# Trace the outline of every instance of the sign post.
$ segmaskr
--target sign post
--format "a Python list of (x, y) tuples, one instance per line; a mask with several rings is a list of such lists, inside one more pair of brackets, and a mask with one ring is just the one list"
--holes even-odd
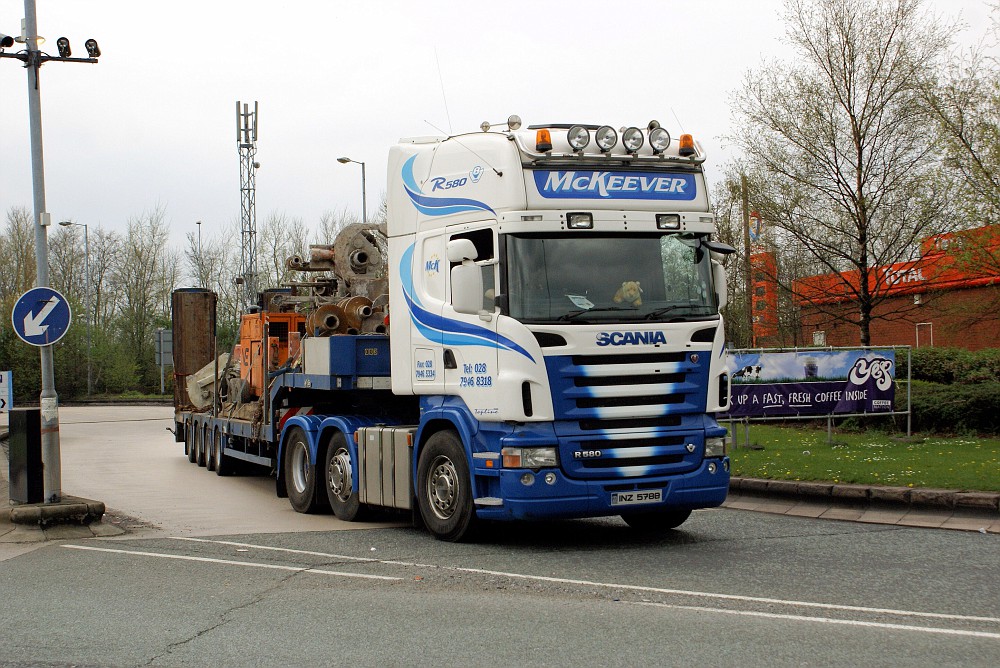
[(47, 504), (61, 501), (61, 463), (58, 427), (58, 398), (55, 391), (52, 358), (52, 345), (61, 339), (69, 328), (72, 318), (68, 302), (59, 292), (47, 287), (37, 287), (23, 294), (16, 302), (12, 311), (12, 325), (17, 336), (27, 343), (40, 348), (42, 379), (42, 390), (40, 396), (41, 440), (44, 489), (44, 500)]

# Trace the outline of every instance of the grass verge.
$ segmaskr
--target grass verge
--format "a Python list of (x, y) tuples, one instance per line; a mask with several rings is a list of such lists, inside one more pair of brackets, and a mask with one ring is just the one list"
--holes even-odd
[(842, 483), (1000, 492), (1000, 438), (917, 436), (910, 440), (888, 434), (874, 432), (833, 434), (834, 444), (827, 444), (827, 430), (754, 423), (750, 425), (750, 448), (745, 447), (743, 425), (737, 425), (740, 447), (730, 450), (733, 476), (804, 481), (826, 481)]

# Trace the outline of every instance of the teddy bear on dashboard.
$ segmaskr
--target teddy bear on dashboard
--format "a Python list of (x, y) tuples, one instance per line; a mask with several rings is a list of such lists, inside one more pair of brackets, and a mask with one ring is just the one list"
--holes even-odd
[(639, 281), (624, 281), (613, 297), (613, 301), (616, 303), (628, 302), (633, 306), (638, 307), (642, 305), (642, 291)]

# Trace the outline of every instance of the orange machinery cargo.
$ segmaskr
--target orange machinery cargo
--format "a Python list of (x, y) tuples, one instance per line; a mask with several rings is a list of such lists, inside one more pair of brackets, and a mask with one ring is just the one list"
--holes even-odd
[(289, 359), (298, 353), (298, 343), (305, 330), (305, 315), (293, 312), (257, 312), (243, 315), (241, 322), (240, 339), (234, 352), (240, 362), (240, 377), (246, 382), (252, 396), (259, 397), (263, 395), (266, 382), (264, 346), (264, 326), (267, 330), (267, 371), (273, 371), (284, 365)]

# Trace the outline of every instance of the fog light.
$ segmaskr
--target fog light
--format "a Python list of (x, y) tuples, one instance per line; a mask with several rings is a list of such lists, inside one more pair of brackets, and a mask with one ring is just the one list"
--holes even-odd
[(526, 486), (530, 486), (534, 484), (535, 480), (535, 476), (530, 472), (526, 472), (521, 476), (520, 480), (522, 484)]
[(705, 439), (705, 457), (723, 457), (726, 453), (726, 442), (724, 437), (714, 437)]
[(725, 472), (729, 472), (730, 470), (730, 463), (728, 459), (723, 461), (723, 468)]
[(659, 154), (669, 148), (671, 141), (670, 133), (662, 127), (658, 127), (650, 130), (649, 137), (650, 146), (655, 154)]
[(625, 148), (630, 152), (635, 153), (641, 148), (644, 142), (644, 139), (642, 131), (635, 127), (629, 127), (623, 132), (622, 141)]
[(549, 472), (545, 474), (544, 479), (545, 483), (551, 485), (555, 484), (556, 480), (556, 476), (554, 472)]
[(715, 462), (710, 462), (707, 467), (709, 474), (715, 474), (717, 470), (717, 466)]
[(589, 144), (591, 137), (588, 129), (579, 125), (574, 125), (567, 131), (567, 140), (569, 144), (574, 151), (581, 151)]
[(656, 214), (657, 229), (676, 230), (680, 229), (680, 214)]
[(616, 145), (618, 138), (617, 132), (611, 126), (602, 126), (596, 131), (595, 140), (599, 148), (604, 152), (608, 152)]

